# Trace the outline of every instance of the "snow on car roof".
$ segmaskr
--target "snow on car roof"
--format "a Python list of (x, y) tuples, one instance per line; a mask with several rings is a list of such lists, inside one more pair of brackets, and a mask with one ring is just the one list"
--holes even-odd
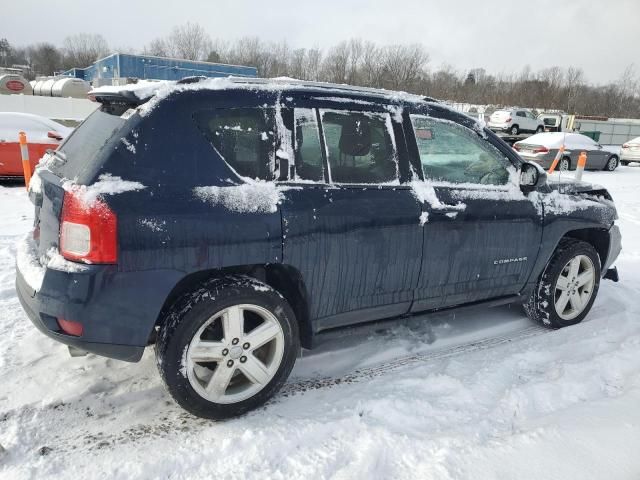
[(552, 132), (546, 132), (533, 135), (516, 143), (517, 144), (530, 144), (544, 146), (548, 148), (558, 148), (562, 145), (577, 144), (594, 144), (593, 140), (589, 137), (578, 133)]
[(55, 131), (65, 136), (69, 134), (73, 129), (42, 116), (32, 114), (16, 112), (0, 112), (0, 139), (7, 141), (18, 142), (18, 132), (23, 131), (27, 134), (27, 138), (31, 140), (40, 139), (48, 130)]
[(357, 94), (382, 97), (388, 99), (415, 102), (427, 101), (425, 96), (418, 95), (405, 92), (354, 86), (350, 85), (305, 81), (287, 77), (269, 78), (225, 77), (223, 78), (206, 78), (199, 81), (184, 82), (178, 81), (160, 81), (156, 82), (146, 81), (120, 86), (106, 86), (96, 88), (90, 91), (89, 95), (129, 92), (134, 94), (141, 100), (147, 99), (153, 96), (165, 98), (169, 93), (178, 91), (240, 89), (280, 91), (291, 89), (301, 88), (326, 92)]

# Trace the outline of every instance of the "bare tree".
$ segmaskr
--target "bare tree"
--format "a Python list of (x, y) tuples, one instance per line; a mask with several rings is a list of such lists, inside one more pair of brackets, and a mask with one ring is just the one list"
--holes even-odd
[(39, 43), (27, 48), (28, 52), (29, 61), (32, 71), (37, 75), (53, 75), (54, 73), (62, 68), (62, 52), (52, 44), (48, 43)]
[(383, 58), (385, 74), (385, 79), (389, 87), (396, 89), (402, 88), (411, 89), (423, 73), (426, 66), (429, 60), (429, 56), (422, 45), (415, 44), (409, 45), (391, 45), (383, 48)]
[(98, 34), (79, 33), (65, 38), (63, 42), (64, 64), (65, 68), (78, 67), (87, 67), (98, 59), (108, 55), (109, 51), (109, 47), (104, 37)]
[(210, 36), (202, 26), (196, 23), (186, 22), (188, 23), (175, 27), (165, 41), (167, 52), (170, 56), (192, 60), (204, 60), (212, 50), (212, 42)]

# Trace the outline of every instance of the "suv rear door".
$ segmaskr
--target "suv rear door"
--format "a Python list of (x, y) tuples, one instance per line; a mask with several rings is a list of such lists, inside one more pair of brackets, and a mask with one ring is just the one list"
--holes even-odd
[(421, 264), (422, 244), (421, 209), (410, 187), (399, 183), (399, 177), (404, 178), (408, 169), (403, 128), (382, 105), (361, 101), (351, 103), (348, 98), (323, 100), (299, 97), (282, 110), (283, 124), (289, 137), (285, 142), (295, 145), (289, 180), (282, 182), (290, 188), (284, 192), (285, 199), (281, 205), (283, 224), (283, 263), (297, 269), (305, 283), (314, 331), (404, 314), (409, 311)]
[(535, 204), (526, 198), (512, 182), (517, 175), (516, 170), (499, 150), (476, 131), (457, 123), (457, 117), (443, 109), (431, 108), (431, 116), (411, 114), (407, 132), (407, 140), (410, 154), (422, 165), (425, 181), (417, 184), (415, 189), (424, 189), (424, 211), (429, 217), (424, 226), (424, 250), (421, 273), (412, 310), (416, 312), (516, 294), (524, 287), (532, 270), (539, 248), (542, 232), (542, 221)]

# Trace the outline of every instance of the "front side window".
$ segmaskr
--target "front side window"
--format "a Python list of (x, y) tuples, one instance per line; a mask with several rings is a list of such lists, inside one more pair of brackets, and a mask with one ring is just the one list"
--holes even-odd
[(410, 115), (413, 127), (424, 174), (426, 179), (455, 183), (474, 183), (494, 185), (506, 185), (509, 179), (509, 173), (507, 169), (507, 162), (497, 150), (479, 138), (476, 133), (460, 125), (449, 122), (444, 122), (428, 117), (417, 115)]
[(337, 183), (352, 183), (373, 184), (390, 182), (397, 179), (397, 159), (393, 140), (390, 113), (374, 113), (321, 110), (322, 124), (328, 159), (331, 181)]
[(232, 109), (215, 109), (196, 113), (194, 117), (199, 128), (204, 134), (224, 160), (241, 176), (253, 179), (273, 180), (273, 165), (275, 146), (273, 127), (273, 110), (265, 108), (234, 108)]

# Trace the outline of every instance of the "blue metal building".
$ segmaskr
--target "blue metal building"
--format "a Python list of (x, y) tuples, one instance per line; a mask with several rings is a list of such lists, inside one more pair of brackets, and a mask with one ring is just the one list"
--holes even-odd
[(191, 76), (223, 77), (230, 76), (257, 77), (257, 68), (251, 67), (176, 59), (143, 55), (134, 55), (116, 53), (98, 60), (92, 65), (85, 68), (74, 68), (64, 72), (63, 74), (91, 82), (95, 86), (112, 84), (114, 80), (130, 78), (162, 80), (177, 80)]

